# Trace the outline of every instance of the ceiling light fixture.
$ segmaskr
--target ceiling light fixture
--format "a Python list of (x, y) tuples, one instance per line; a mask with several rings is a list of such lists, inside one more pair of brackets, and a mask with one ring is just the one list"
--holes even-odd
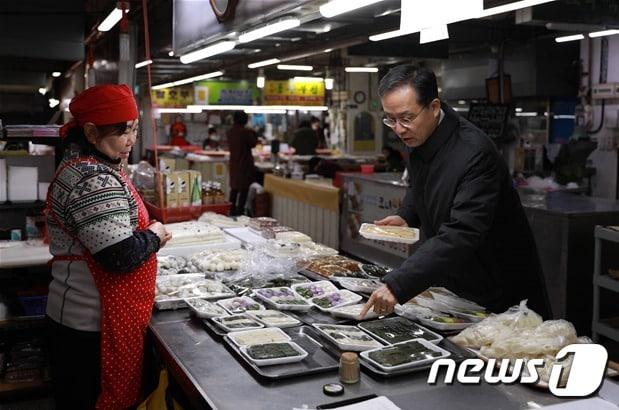
[(47, 89), (44, 87), (42, 87), (38, 89), (38, 91), (41, 95), (45, 95), (47, 93)]
[(615, 29), (608, 29), (610, 30), (606, 30), (594, 32), (589, 33), (588, 35), (590, 38), (594, 38), (619, 34), (619, 30)]
[(575, 34), (577, 35), (572, 35), (557, 37), (555, 38), (555, 42), (560, 43), (572, 41), (581, 40), (585, 38), (583, 34)]
[(174, 51), (172, 50), (171, 50), (168, 52), (168, 56), (171, 57), (175, 56), (174, 55)]
[(369, 35), (369, 40), (375, 42), (384, 40), (401, 36), (409, 34), (412, 34), (412, 32), (406, 32), (408, 31), (398, 29), (370, 36)]
[(325, 78), (324, 81), (325, 85), (325, 89), (328, 90), (332, 90), (334, 85), (334, 79), (332, 78)]
[(287, 110), (285, 109), (279, 109), (259, 108), (247, 108), (243, 111), (248, 114), (286, 114)]
[(251, 68), (256, 68), (270, 65), (275, 64), (280, 62), (280, 60), (276, 58), (272, 58), (272, 59), (265, 60), (254, 63), (248, 64), (248, 68), (253, 69)]
[(50, 108), (54, 108), (59, 105), (60, 101), (57, 99), (51, 98), (47, 101), (49, 102), (49, 106)]
[(384, 0), (358, 0), (354, 1), (350, 0), (332, 0), (327, 3), (320, 6), (319, 10), (323, 17), (329, 18), (352, 11), (373, 4), (377, 3)]
[(154, 111), (160, 113), (160, 114), (165, 113), (201, 113), (201, 109), (186, 107), (188, 108), (154, 108)]
[(298, 110), (321, 111), (327, 111), (329, 107), (325, 106), (309, 106), (287, 105), (190, 105), (185, 108), (195, 110), (199, 109), (202, 110), (228, 110), (232, 111), (249, 109), (251, 110), (255, 109), (276, 110)]
[(256, 86), (259, 88), (264, 88), (265, 84), (265, 80), (264, 71), (261, 69), (257, 78), (256, 82)]
[(135, 68), (138, 69), (144, 67), (153, 63), (154, 62), (150, 59), (135, 64)]
[(374, 73), (378, 72), (378, 68), (374, 67), (345, 67), (345, 71), (350, 73), (351, 72), (359, 72), (370, 73)]
[(308, 77), (296, 76), (292, 79), (295, 81), (304, 82), (323, 82), (324, 80), (323, 78), (317, 77)]
[(52, 77), (57, 78), (61, 76), (61, 72), (55, 71), (56, 72), (52, 72)]
[(286, 18), (276, 22), (242, 34), (239, 37), (239, 42), (246, 43), (281, 32), (287, 30), (300, 26), (300, 20), (296, 18)]
[[(104, 20), (97, 28), (97, 30), (102, 32), (106, 32), (112, 29), (122, 18), (123, 14), (123, 10), (117, 6), (110, 13)], [(129, 9), (127, 6), (124, 10), (125, 14), (129, 12)]]
[(223, 75), (223, 71), (217, 71), (184, 79), (162, 84), (156, 85), (151, 88), (154, 90), (158, 90), (172, 87), (176, 86), (190, 83), (211, 78), (218, 77)]
[(206, 47), (183, 55), (180, 58), (181, 63), (186, 64), (192, 63), (209, 57), (229, 51), (235, 48), (235, 42), (231, 41), (222, 41)]
[(546, 3), (552, 2), (557, 0), (521, 0), (515, 2), (482, 10), (478, 17), (486, 17), (498, 14), (509, 12), (528, 7), (530, 7)]
[(314, 67), (307, 65), (298, 65), (279, 64), (276, 69), (283, 70), (304, 71), (312, 71)]
[(420, 39), (419, 43), (422, 44), (438, 41), (442, 40), (449, 39), (448, 29), (446, 24), (440, 25), (433, 27), (422, 29), (420, 33)]
[(334, 50), (332, 48), (328, 48), (324, 50), (325, 53), (329, 53)]

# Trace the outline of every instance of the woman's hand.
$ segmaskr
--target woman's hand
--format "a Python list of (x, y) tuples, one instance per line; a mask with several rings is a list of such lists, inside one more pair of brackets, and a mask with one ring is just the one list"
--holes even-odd
[(154, 222), (147, 228), (150, 230), (158, 236), (160, 240), (160, 247), (164, 247), (165, 245), (172, 237), (171, 233), (168, 232), (164, 225), (159, 222)]

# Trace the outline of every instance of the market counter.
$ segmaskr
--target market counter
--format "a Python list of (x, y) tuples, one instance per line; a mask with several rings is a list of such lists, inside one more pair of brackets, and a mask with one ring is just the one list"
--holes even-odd
[(154, 313), (149, 328), (155, 346), (171, 375), (180, 385), (193, 408), (240, 409), (286, 409), (301, 408), (304, 403), (313, 408), (320, 405), (372, 394), (385, 395), (402, 409), (450, 409), (454, 410), (485, 409), (529, 409), (528, 401), (542, 405), (548, 405), (562, 401), (547, 392), (519, 385), (462, 385), (457, 383), (450, 385), (439, 384), (432, 386), (427, 384), (428, 371), (387, 379), (374, 378), (362, 371), (359, 383), (345, 386), (345, 394), (336, 398), (323, 395), (322, 388), (325, 383), (338, 382), (337, 372), (328, 373), (273, 382), (262, 382), (249, 373), (224, 345), (213, 338), (199, 321), (190, 318), (188, 309)]
[(316, 242), (324, 244), (335, 249), (339, 247), (338, 229), (339, 225), (339, 189), (332, 186), (313, 183), (300, 180), (295, 180), (278, 177), (268, 173), (264, 179), (264, 189), (272, 195), (272, 216), (282, 224), (310, 235)]

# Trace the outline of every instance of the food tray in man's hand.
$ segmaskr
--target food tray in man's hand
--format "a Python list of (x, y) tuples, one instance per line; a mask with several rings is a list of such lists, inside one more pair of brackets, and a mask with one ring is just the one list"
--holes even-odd
[(342, 256), (336, 255), (338, 256), (333, 256), (314, 258), (305, 261), (299, 266), (303, 269), (299, 272), (306, 275), (308, 273), (313, 274), (312, 279), (319, 279), (330, 278), (333, 276), (360, 277), (366, 277), (366, 275), (362, 272), (358, 262)]
[(379, 225), (364, 223), (359, 230), (359, 234), (365, 238), (374, 240), (412, 244), (416, 243), (419, 239), (419, 230), (415, 228), (403, 227), (399, 226)]
[(367, 332), (378, 340), (387, 344), (393, 344), (419, 338), (425, 339), (433, 343), (437, 343), (444, 338), (440, 335), (410, 321), (410, 320), (400, 317), (394, 317), (359, 323), (357, 326)]
[(280, 364), (265, 366), (259, 366), (242, 353), (239, 347), (237, 346), (227, 337), (223, 339), (233, 353), (245, 366), (249, 371), (258, 377), (270, 381), (274, 381), (288, 378), (301, 377), (313, 374), (329, 372), (336, 373), (339, 367), (337, 352), (334, 347), (321, 343), (321, 339), (316, 330), (308, 326), (300, 326), (283, 329), (282, 330), (291, 337), (291, 342), (295, 343), (302, 349), (308, 353), (308, 356), (302, 360), (295, 363)]
[(385, 372), (389, 372), (407, 369), (422, 366), (433, 362), (441, 358), (449, 357), (452, 353), (424, 339), (415, 339), (362, 352), (360, 356), (375, 367)]
[(338, 347), (341, 351), (353, 351), (358, 352), (381, 347), (383, 345), (355, 326), (347, 325), (314, 324), (314, 327), (320, 331), (323, 336)]

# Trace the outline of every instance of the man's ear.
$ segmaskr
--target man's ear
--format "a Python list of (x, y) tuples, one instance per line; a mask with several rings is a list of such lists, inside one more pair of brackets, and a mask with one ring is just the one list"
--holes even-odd
[(96, 127), (93, 123), (89, 122), (86, 122), (83, 127), (85, 136), (88, 142), (94, 145), (98, 136), (98, 131)]
[(435, 98), (430, 104), (434, 117), (438, 118), (440, 115), (441, 103), (439, 99), (437, 98)]

